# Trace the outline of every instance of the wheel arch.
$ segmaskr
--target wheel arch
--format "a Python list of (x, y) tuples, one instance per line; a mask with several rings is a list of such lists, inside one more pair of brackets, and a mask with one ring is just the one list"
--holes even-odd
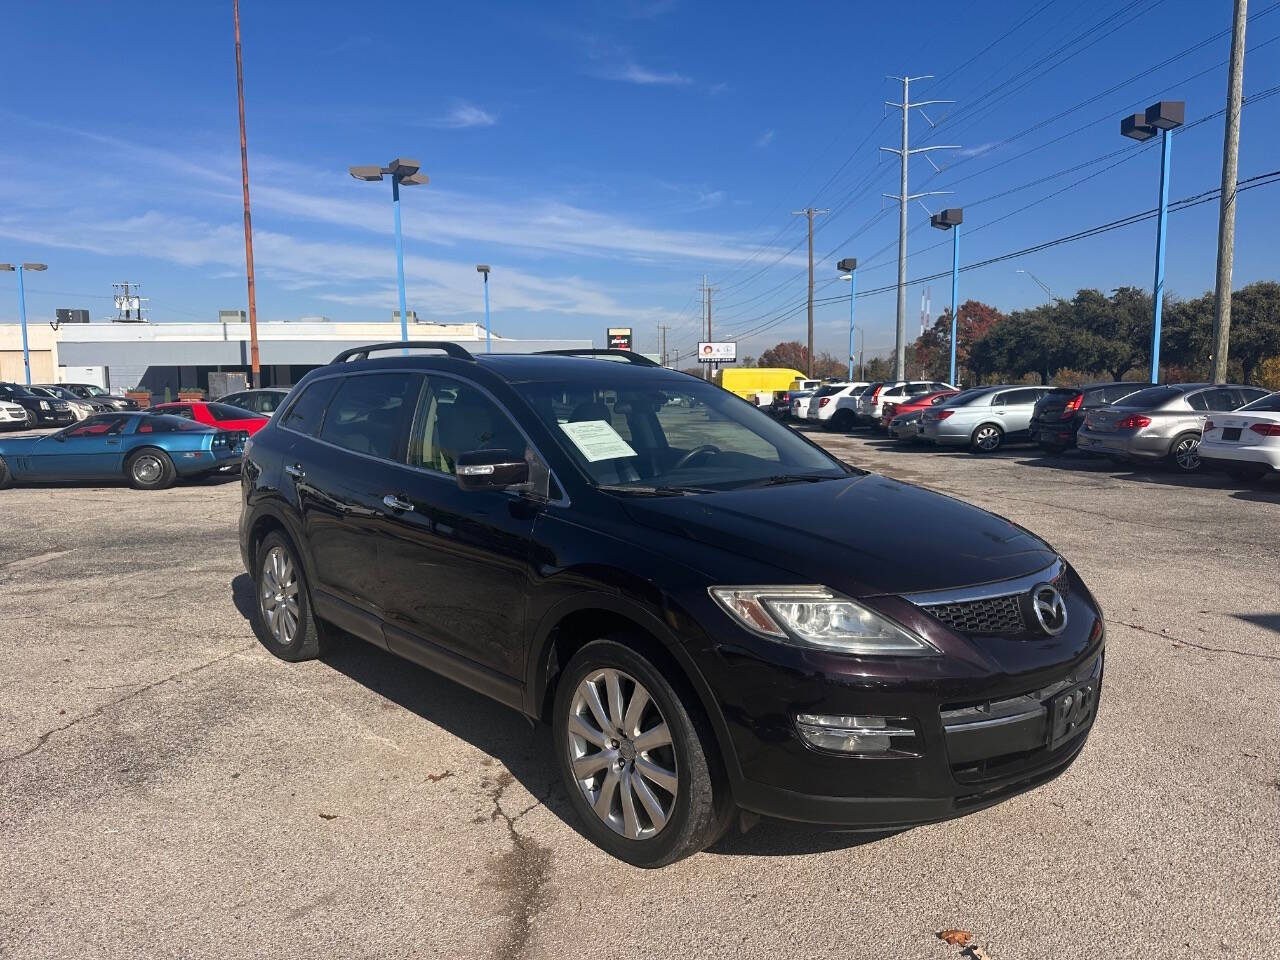
[(587, 592), (563, 600), (546, 613), (533, 634), (528, 657), (525, 691), (525, 713), (544, 722), (549, 721), (559, 672), (574, 652), (592, 640), (608, 635), (617, 641), (619, 633), (627, 636), (627, 645), (654, 661), (658, 667), (673, 671), (669, 678), (676, 686), (685, 686), (694, 698), (693, 706), (702, 712), (712, 729), (721, 766), (732, 784), (741, 780), (741, 772), (728, 730), (714, 695), (687, 650), (667, 624), (644, 606), (619, 595)]

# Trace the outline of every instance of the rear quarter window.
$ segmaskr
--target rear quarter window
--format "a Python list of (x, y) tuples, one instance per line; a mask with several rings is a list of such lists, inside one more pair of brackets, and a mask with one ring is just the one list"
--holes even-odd
[(1148, 409), (1160, 406), (1183, 395), (1184, 391), (1173, 387), (1165, 386), (1159, 386), (1141, 390), (1123, 399), (1117, 404), (1124, 407), (1143, 408)]
[(1276, 392), (1263, 397), (1241, 408), (1241, 412), (1280, 412), (1280, 392)]

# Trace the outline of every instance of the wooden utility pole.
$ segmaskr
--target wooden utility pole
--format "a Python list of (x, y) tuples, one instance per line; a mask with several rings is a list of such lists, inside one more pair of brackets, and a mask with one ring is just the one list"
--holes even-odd
[(242, 176), (248, 304), (248, 315), (250, 336), (251, 387), (261, 387), (259, 347), (257, 333), (254, 269), (246, 136), (241, 41), (238, 7), (238, 0), (233, 0), (233, 8), (237, 81), (237, 94), (239, 115), (240, 148)]
[(813, 223), (815, 215), (822, 215), (828, 213), (827, 209), (818, 210), (813, 208), (806, 208), (800, 211), (793, 211), (793, 215), (800, 216), (806, 216), (808, 232), (808, 280), (807, 303), (807, 363), (806, 376), (812, 379), (814, 367), (814, 268), (813, 243)]
[(1227, 379), (1231, 310), (1236, 196), (1237, 192), (1239, 138), (1247, 11), (1247, 0), (1235, 0), (1228, 82), (1220, 197), (1220, 209), (1215, 287), (1215, 304), (1212, 377), (1214, 383), (1225, 383)]
[[(707, 277), (704, 273), (703, 282), (703, 288), (705, 307), (705, 328), (706, 342), (710, 342), (712, 338), (711, 299), (711, 288), (708, 286)], [(703, 374), (703, 378), (707, 380), (711, 379), (711, 364), (702, 364)], [(699, 354), (699, 362), (701, 362), (701, 358)]]

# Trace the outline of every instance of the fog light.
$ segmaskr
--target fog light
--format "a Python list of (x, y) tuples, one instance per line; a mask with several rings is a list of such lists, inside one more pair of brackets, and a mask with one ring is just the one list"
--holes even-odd
[(871, 756), (915, 756), (919, 754), (919, 742), (915, 728), (909, 718), (894, 717), (798, 714), (795, 718), (796, 728), (805, 742), (817, 748), (851, 754)]

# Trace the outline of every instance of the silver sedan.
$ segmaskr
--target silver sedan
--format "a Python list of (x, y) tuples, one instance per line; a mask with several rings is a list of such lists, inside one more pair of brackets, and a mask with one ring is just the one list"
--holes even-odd
[(1155, 386), (1131, 395), (1115, 405), (1090, 412), (1077, 435), (1077, 447), (1082, 452), (1105, 455), (1132, 461), (1165, 461), (1182, 472), (1194, 472), (1201, 466), (1198, 451), (1204, 421), (1209, 413), (1232, 411), (1269, 393), (1264, 389), (1239, 385), (1219, 385), (1198, 383)]
[(1029, 439), (1029, 426), (1035, 403), (1051, 388), (1008, 385), (968, 389), (924, 412), (920, 437), (924, 441), (944, 445), (967, 446), (975, 453), (992, 453), (1006, 443)]

